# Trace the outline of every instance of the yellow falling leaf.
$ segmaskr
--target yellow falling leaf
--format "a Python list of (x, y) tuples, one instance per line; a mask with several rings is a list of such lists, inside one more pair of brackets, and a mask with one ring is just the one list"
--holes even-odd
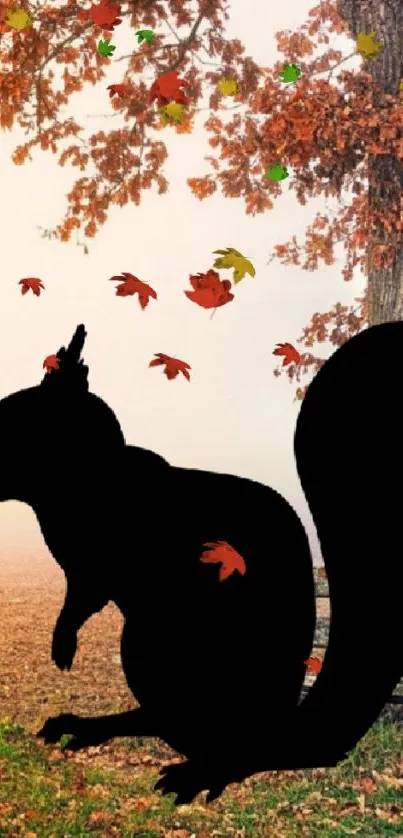
[(234, 78), (228, 78), (224, 77), (218, 84), (218, 88), (222, 95), (227, 96), (233, 96), (238, 93), (239, 89), (238, 81)]
[(224, 250), (217, 250), (213, 252), (223, 254), (223, 255), (215, 260), (214, 265), (217, 269), (233, 268), (234, 271), (233, 278), (235, 284), (242, 280), (247, 272), (250, 276), (255, 276), (255, 269), (250, 261), (239, 252), (233, 248), (227, 248)]
[(33, 22), (31, 16), (22, 8), (18, 8), (8, 13), (6, 20), (7, 25), (19, 31), (21, 31), (31, 26)]
[(385, 46), (383, 42), (379, 42), (375, 41), (375, 31), (374, 31), (367, 34), (360, 32), (357, 38), (357, 50), (364, 59), (376, 59), (383, 50)]
[(159, 112), (166, 124), (168, 122), (173, 122), (177, 124), (181, 124), (185, 116), (185, 108), (183, 104), (172, 102), (159, 108)]

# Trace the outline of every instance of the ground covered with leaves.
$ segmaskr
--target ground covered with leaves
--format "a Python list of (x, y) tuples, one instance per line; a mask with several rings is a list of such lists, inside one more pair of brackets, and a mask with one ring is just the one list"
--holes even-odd
[(78, 650), (71, 673), (60, 673), (50, 660), (51, 634), (64, 598), (64, 576), (47, 554), (22, 556), (0, 563), (0, 604), (2, 649), (0, 667), (0, 836), (26, 836), (30, 838), (95, 835), (146, 838), (209, 838), (216, 835), (224, 838), (318, 836), (325, 838), (354, 835), (376, 838), (403, 835), (403, 733), (401, 723), (385, 721), (374, 726), (347, 761), (334, 770), (258, 774), (243, 784), (230, 786), (219, 800), (207, 806), (201, 794), (193, 804), (174, 808), (172, 800), (152, 791), (161, 765), (177, 756), (158, 739), (123, 738), (79, 753), (61, 752), (60, 746), (44, 745), (34, 735), (48, 716), (68, 711), (85, 715), (119, 712), (135, 706), (120, 666), (119, 645), (123, 619), (114, 605), (93, 616), (80, 632)]

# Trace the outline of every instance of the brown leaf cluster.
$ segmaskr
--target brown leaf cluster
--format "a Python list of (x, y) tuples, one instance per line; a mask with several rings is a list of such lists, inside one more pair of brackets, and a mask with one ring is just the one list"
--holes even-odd
[[(88, 140), (82, 127), (69, 117), (62, 119), (61, 110), (68, 107), (72, 94), (104, 80), (107, 61), (97, 52), (97, 42), (102, 35), (108, 37), (85, 12), (77, 16), (76, 0), (64, 0), (56, 5), (43, 5), (35, 10), (35, 26), (15, 36), (5, 25), (0, 47), (0, 126), (11, 130), (15, 123), (28, 133), (28, 141), (14, 150), (13, 159), (17, 165), (23, 164), (36, 146), (57, 154), (62, 167), (68, 162), (82, 172), (69, 193), (66, 217), (50, 235), (68, 242), (74, 229), (82, 229), (86, 237), (94, 237), (107, 218), (111, 205), (139, 204), (144, 191), (156, 185), (159, 194), (166, 192), (168, 184), (161, 169), (168, 154), (164, 142), (151, 139), (150, 129), (160, 128), (158, 109), (148, 100), (151, 82), (166, 72), (178, 70), (186, 82), (190, 103), (186, 118), (176, 129), (178, 135), (192, 131), (194, 114), (205, 89), (204, 55), (208, 54), (224, 62), (227, 72), (241, 79), (242, 92), (240, 100), (245, 102), (249, 93), (256, 89), (261, 72), (252, 60), (244, 55), (244, 49), (238, 40), (225, 40), (224, 26), (227, 16), (224, 0), (197, 0), (196, 11), (190, 0), (158, 2), (142, 0), (122, 10), (121, 18), (127, 17), (133, 32), (134, 48), (115, 83), (124, 85), (125, 97), (116, 97), (108, 106), (121, 113), (124, 127), (94, 133)], [(149, 28), (157, 33), (153, 43), (138, 48), (134, 33), (141, 28)], [(182, 28), (178, 39), (161, 35), (161, 24), (168, 16), (171, 28)], [(62, 65), (62, 87), (56, 80), (56, 64)], [(4, 23), (9, 5), (8, 1), (0, 13), (0, 24)], [(89, 167), (96, 174), (88, 175)]]

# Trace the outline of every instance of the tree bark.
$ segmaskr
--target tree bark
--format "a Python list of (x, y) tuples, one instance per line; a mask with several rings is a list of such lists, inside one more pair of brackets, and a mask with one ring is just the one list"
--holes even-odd
[[(369, 189), (368, 193), (369, 215), (367, 271), (368, 275), (368, 319), (369, 325), (395, 320), (403, 320), (403, 237), (402, 224), (403, 164), (398, 158), (390, 154), (369, 155), (368, 168)], [(385, 46), (378, 58), (364, 62), (365, 71), (373, 76), (378, 86), (376, 94), (376, 108), (386, 107), (385, 95), (398, 95), (400, 83), (403, 79), (403, 0), (338, 0), (337, 6), (340, 17), (347, 23), (352, 37), (356, 40), (360, 31), (366, 34), (375, 31), (377, 41), (382, 41)], [(374, 255), (381, 245), (390, 258), (390, 264), (377, 266)], [(393, 218), (394, 236), (387, 228), (384, 221)], [(400, 125), (400, 137), (403, 129)]]

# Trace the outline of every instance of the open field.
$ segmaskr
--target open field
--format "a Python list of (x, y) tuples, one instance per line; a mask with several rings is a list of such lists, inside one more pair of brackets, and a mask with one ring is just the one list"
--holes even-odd
[(121, 739), (78, 753), (62, 753), (57, 745), (44, 746), (34, 735), (48, 716), (68, 711), (85, 715), (118, 712), (135, 706), (120, 667), (119, 644), (123, 619), (115, 606), (109, 605), (101, 613), (93, 616), (80, 632), (78, 650), (71, 673), (60, 673), (50, 660), (50, 647), (53, 628), (64, 598), (64, 576), (46, 553), (22, 556), (0, 563), (1, 662), (0, 666), (0, 740), (0, 836), (44, 837), (100, 835), (145, 838), (205, 838), (218, 835), (224, 838), (318, 836), (326, 838), (357, 834), (369, 838), (403, 835), (403, 731), (400, 723), (382, 722), (372, 729), (349, 759), (336, 769), (259, 775), (239, 786), (231, 786), (219, 800), (206, 807), (202, 794), (192, 805), (174, 808), (172, 801), (152, 791), (160, 767), (176, 755), (159, 740)]

